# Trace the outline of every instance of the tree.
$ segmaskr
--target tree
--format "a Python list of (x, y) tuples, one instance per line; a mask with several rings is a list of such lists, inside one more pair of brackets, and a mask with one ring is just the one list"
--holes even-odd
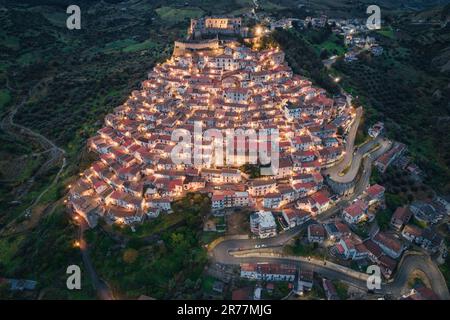
[(135, 249), (130, 248), (126, 250), (125, 249), (123, 256), (123, 261), (128, 264), (131, 264), (135, 262), (139, 254), (137, 250)]
[(322, 49), (320, 53), (320, 57), (322, 60), (327, 59), (330, 55), (329, 51), (326, 49)]

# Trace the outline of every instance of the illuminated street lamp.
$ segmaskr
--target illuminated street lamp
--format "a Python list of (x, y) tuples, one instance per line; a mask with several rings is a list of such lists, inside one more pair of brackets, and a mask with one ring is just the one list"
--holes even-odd
[(257, 26), (255, 29), (255, 34), (258, 38), (259, 37), (263, 34), (263, 28), (261, 26)]

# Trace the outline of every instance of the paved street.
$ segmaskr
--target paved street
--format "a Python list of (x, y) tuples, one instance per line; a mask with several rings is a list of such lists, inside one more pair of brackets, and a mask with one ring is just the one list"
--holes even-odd
[[(309, 223), (296, 227), (271, 238), (265, 239), (233, 239), (223, 241), (210, 250), (209, 255), (215, 262), (230, 265), (238, 265), (242, 263), (274, 262), (281, 263), (291, 263), (303, 268), (313, 269), (317, 273), (324, 277), (344, 281), (363, 290), (367, 290), (367, 275), (328, 261), (317, 260), (301, 257), (283, 256), (280, 252), (280, 247), (293, 238), (306, 228)], [(339, 212), (343, 207), (362, 193), (369, 185), (373, 162), (391, 147), (391, 141), (379, 137), (360, 147), (355, 153), (349, 151), (341, 163), (332, 168), (328, 169), (328, 173), (337, 181), (348, 182), (358, 178), (353, 195), (347, 199), (338, 201), (332, 208), (319, 215), (316, 220), (322, 223)], [(433, 290), (443, 299), (449, 299), (449, 292), (441, 272), (428, 256), (421, 254), (406, 254), (398, 267), (395, 278), (392, 282), (382, 284), (381, 293), (392, 294), (397, 298), (406, 293), (410, 274), (417, 269), (423, 271), (429, 279)], [(353, 149), (353, 130), (356, 135), (356, 129), (352, 128), (347, 147)], [(345, 175), (339, 176), (340, 171), (351, 162), (351, 167)], [(361, 165), (364, 167), (361, 176), (357, 175)], [(377, 144), (381, 146), (375, 150), (371, 151)], [(255, 249), (257, 245), (260, 249)]]
[[(361, 163), (364, 159), (368, 152), (369, 152), (378, 145), (380, 146), (371, 156), (372, 160), (374, 160), (389, 149), (391, 146), (391, 141), (379, 137), (376, 138), (367, 142), (361, 146), (354, 152), (350, 151), (346, 151), (346, 156), (344, 160), (337, 165), (327, 169), (322, 172), (326, 175), (329, 175), (332, 180), (339, 183), (349, 183), (355, 179), (361, 166)], [(347, 171), (343, 172), (344, 168)], [(350, 155), (347, 157), (348, 153)]]
[(112, 292), (108, 286), (103, 280), (99, 278), (96, 272), (89, 255), (89, 249), (87, 243), (84, 238), (84, 231), (89, 228), (85, 220), (83, 219), (79, 219), (79, 237), (80, 249), (82, 256), (83, 262), (91, 279), (94, 288), (97, 292), (98, 297), (103, 300), (115, 300)]
[(356, 113), (355, 118), (348, 133), (346, 140), (345, 150), (345, 154), (343, 159), (338, 163), (332, 167), (324, 171), (325, 175), (329, 174), (334, 176), (341, 172), (352, 162), (354, 146), (354, 142), (356, 137), (357, 130), (363, 113), (362, 107), (356, 109)]
[(410, 253), (412, 254), (405, 253), (404, 257), (398, 269), (394, 282), (387, 285), (387, 290), (396, 296), (399, 296), (406, 293), (409, 277), (415, 270), (420, 270), (425, 274), (430, 282), (433, 291), (442, 299), (449, 300), (450, 298), (449, 292), (446, 283), (445, 279), (439, 269), (429, 256), (421, 253)]

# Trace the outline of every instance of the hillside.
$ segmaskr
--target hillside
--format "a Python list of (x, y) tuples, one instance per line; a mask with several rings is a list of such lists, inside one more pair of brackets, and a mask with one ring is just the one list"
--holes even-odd
[[(368, 123), (373, 123), (378, 120), (385, 121), (392, 137), (408, 144), (411, 152), (421, 166), (427, 173), (428, 181), (444, 193), (450, 192), (450, 146), (448, 140), (441, 138), (450, 136), (449, 126), (450, 106), (449, 56), (450, 50), (450, 26), (442, 28), (440, 24), (418, 23), (417, 18), (418, 14), (407, 14), (396, 20), (392, 25), (395, 31), (392, 37), (387, 37), (380, 32), (377, 37), (384, 49), (382, 57), (373, 57), (364, 53), (356, 63), (349, 64), (341, 62), (336, 65), (336, 69), (344, 75), (344, 85), (352, 89), (367, 105)], [(436, 11), (439, 17), (442, 9)]]

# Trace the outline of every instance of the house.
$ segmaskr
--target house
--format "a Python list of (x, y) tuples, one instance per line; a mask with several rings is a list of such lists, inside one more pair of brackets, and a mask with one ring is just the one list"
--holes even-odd
[(281, 206), (288, 204), (294, 201), (298, 198), (298, 195), (294, 188), (288, 185), (279, 185), (278, 188), (279, 192), (281, 195)]
[(289, 227), (292, 228), (303, 224), (309, 220), (311, 219), (311, 214), (308, 212), (294, 208), (287, 208), (282, 210), (282, 214), (284, 219)]
[(323, 287), (327, 300), (339, 300), (339, 296), (338, 295), (335, 287), (331, 280), (330, 280), (323, 278), (322, 281)]
[(278, 170), (275, 177), (277, 179), (282, 179), (288, 177), (292, 174), (293, 166), (292, 161), (288, 158), (281, 158), (280, 160), (279, 158), (278, 169)]
[(435, 224), (439, 222), (443, 217), (445, 213), (439, 210), (437, 206), (434, 203), (430, 202), (417, 201), (413, 201), (410, 205), (410, 209), (416, 219), (427, 224)]
[(362, 242), (356, 235), (352, 235), (344, 238), (341, 238), (337, 244), (335, 245), (335, 249), (339, 255), (346, 259), (356, 260), (365, 259), (368, 255), (368, 250)]
[(406, 147), (403, 143), (395, 142), (393, 147), (388, 151), (379, 157), (374, 163), (374, 164), (378, 170), (382, 173), (384, 173), (387, 169), (390, 164), (391, 164), (406, 151)]
[(226, 102), (231, 103), (246, 103), (249, 97), (249, 90), (245, 88), (225, 88), (224, 92), (224, 96), (223, 96)]
[(297, 203), (297, 208), (311, 212), (314, 215), (312, 216), (317, 215), (327, 210), (331, 205), (331, 201), (328, 196), (326, 192), (322, 191), (319, 191), (304, 199), (299, 200)]
[(265, 208), (274, 209), (279, 207), (282, 200), (282, 197), (280, 193), (279, 192), (275, 192), (273, 193), (269, 193), (263, 196), (263, 204)]
[(312, 270), (302, 269), (297, 273), (296, 279), (294, 281), (294, 292), (298, 295), (303, 295), (306, 291), (310, 291), (311, 290), (313, 286), (313, 282), (314, 274)]
[(269, 193), (277, 191), (276, 190), (276, 182), (272, 180), (269, 180), (262, 179), (258, 180), (252, 180), (249, 182), (248, 189), (249, 194), (254, 197), (258, 197), (263, 196)]
[(340, 221), (335, 221), (333, 222), (329, 222), (324, 224), (324, 227), (328, 235), (331, 240), (339, 240), (340, 238), (349, 236), (351, 233), (351, 231), (348, 226)]
[(300, 150), (304, 151), (309, 150), (310, 147), (314, 145), (314, 143), (311, 136), (309, 135), (301, 135), (299, 136), (295, 136), (292, 140), (292, 145), (296, 150)]
[(200, 189), (205, 188), (205, 182), (201, 177), (197, 176), (191, 176), (189, 174), (183, 182), (183, 186), (184, 190), (196, 190)]
[(239, 183), (242, 179), (240, 171), (236, 169), (210, 169), (204, 168), (201, 172), (201, 176), (205, 181), (215, 183)]
[(150, 199), (147, 203), (149, 207), (156, 208), (160, 209), (164, 211), (171, 211), (171, 206), (170, 199), (166, 197), (162, 197), (160, 198), (156, 198)]
[(401, 207), (397, 208), (392, 216), (390, 223), (392, 227), (398, 231), (400, 231), (409, 221), (412, 215), (412, 214), (408, 207), (404, 206), (405, 207)]
[(148, 208), (145, 210), (145, 214), (150, 218), (157, 218), (159, 215), (161, 211), (160, 209), (156, 208)]
[(311, 243), (322, 243), (325, 239), (325, 230), (323, 226), (319, 224), (312, 224), (308, 226), (308, 241)]
[(370, 239), (367, 240), (363, 242), (368, 251), (368, 258), (373, 262), (377, 264), (379, 263), (379, 258), (383, 255), (384, 255), (383, 251), (375, 242)]
[(225, 209), (225, 195), (221, 193), (216, 193), (212, 195), (211, 200), (211, 208), (213, 211), (217, 211)]
[(387, 233), (382, 232), (378, 232), (372, 240), (377, 244), (378, 244), (383, 251), (389, 256), (392, 258), (396, 259), (400, 257), (403, 252), (405, 248), (401, 241), (395, 238), (391, 235)]
[(352, 224), (356, 224), (361, 222), (367, 220), (368, 216), (367, 215), (368, 206), (366, 202), (363, 200), (359, 199), (344, 209), (342, 215), (343, 213), (343, 218), (347, 223)]
[(413, 225), (406, 225), (403, 229), (401, 233), (401, 234), (404, 238), (410, 242), (421, 243), (422, 241), (422, 237), (423, 231), (420, 227)]
[(379, 262), (378, 264), (384, 277), (387, 279), (389, 279), (392, 275), (397, 265), (397, 261), (387, 255), (383, 255), (379, 258)]
[(142, 204), (142, 200), (138, 198), (128, 194), (122, 191), (116, 190), (106, 197), (106, 204), (110, 204), (124, 208), (130, 210), (136, 210), (140, 209)]
[(221, 178), (223, 183), (237, 183), (241, 182), (242, 178), (240, 171), (236, 169), (229, 169), (223, 168), (225, 169), (221, 169)]
[(214, 190), (211, 199), (211, 207), (213, 211), (219, 211), (228, 208), (238, 208), (248, 206), (250, 202), (250, 198), (249, 197), (248, 192), (244, 191), (240, 192), (241, 191), (223, 190), (225, 191), (218, 190)]
[(285, 117), (289, 120), (297, 119), (301, 117), (302, 109), (302, 107), (298, 104), (293, 104), (289, 102), (284, 106), (284, 108), (283, 109)]
[(319, 191), (310, 196), (313, 201), (315, 202), (314, 205), (316, 209), (317, 207), (317, 213), (319, 214), (325, 211), (330, 208), (331, 204), (331, 201), (328, 195), (325, 191)]
[(287, 281), (291, 282), (294, 281), (297, 271), (294, 265), (281, 264), (261, 263), (244, 263), (240, 265), (241, 270), (240, 276), (251, 280), (276, 281)]
[(273, 216), (272, 212), (268, 211), (258, 211), (250, 215), (250, 224), (251, 232), (261, 238), (265, 238), (275, 236), (277, 232), (277, 227), (274, 216)]
[(444, 244), (444, 239), (434, 231), (429, 228), (425, 228), (422, 235), (422, 240), (420, 244), (420, 246), (429, 252), (433, 254), (439, 251), (439, 250)]
[(142, 222), (144, 219), (144, 215), (142, 211), (129, 210), (125, 208), (115, 207), (110, 206), (107, 215), (110, 219), (116, 223), (129, 225)]
[(367, 196), (368, 200), (368, 204), (369, 206), (377, 204), (382, 204), (384, 201), (384, 197), (385, 189), (384, 187), (377, 184), (376, 184), (366, 188), (368, 189), (364, 192)]
[(383, 133), (384, 129), (384, 123), (382, 122), (378, 122), (369, 128), (368, 133), (370, 137), (375, 138), (379, 136), (379, 135)]

